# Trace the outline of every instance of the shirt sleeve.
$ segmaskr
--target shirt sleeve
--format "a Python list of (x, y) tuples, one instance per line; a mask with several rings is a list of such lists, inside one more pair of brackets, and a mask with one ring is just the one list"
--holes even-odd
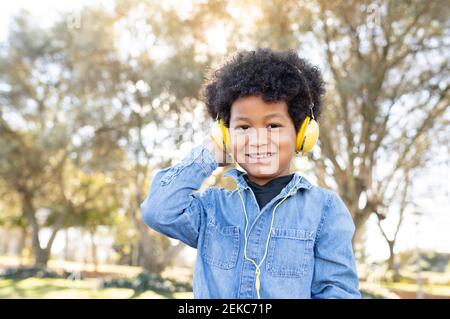
[(203, 195), (198, 190), (203, 182), (218, 166), (218, 164), (208, 149), (202, 145), (195, 148), (177, 165), (158, 171), (153, 179), (148, 195), (140, 206), (141, 210), (142, 219), (148, 226), (161, 233), (172, 238), (177, 239), (194, 248), (197, 248), (198, 235), (205, 213), (205, 207), (207, 204), (208, 189)]
[(344, 203), (336, 193), (332, 192), (329, 202), (325, 207), (321, 223), (318, 231), (316, 244), (314, 249), (315, 257), (315, 262), (311, 296), (313, 298), (361, 298), (358, 286), (358, 279), (352, 245), (352, 239), (354, 234), (355, 228), (351, 215)]

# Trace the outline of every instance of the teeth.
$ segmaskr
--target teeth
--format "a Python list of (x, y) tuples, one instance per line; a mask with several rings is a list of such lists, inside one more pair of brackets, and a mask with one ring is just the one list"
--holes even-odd
[(262, 158), (266, 158), (272, 156), (272, 153), (266, 153), (264, 154), (249, 154), (248, 156), (251, 158), (259, 159)]

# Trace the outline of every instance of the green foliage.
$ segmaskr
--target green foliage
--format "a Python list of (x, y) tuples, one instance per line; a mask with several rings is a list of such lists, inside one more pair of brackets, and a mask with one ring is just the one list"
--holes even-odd
[(24, 279), (33, 277), (40, 278), (66, 278), (71, 277), (72, 273), (64, 270), (60, 270), (56, 271), (32, 266), (28, 267), (22, 266), (24, 267), (13, 267), (4, 269), (0, 274), (0, 278), (5, 279)]
[(122, 278), (118, 279), (106, 279), (102, 280), (101, 286), (104, 290), (104, 288), (109, 288), (113, 287), (118, 288), (127, 288), (134, 289), (138, 294), (147, 290), (151, 290), (162, 293), (166, 293), (185, 292), (192, 291), (192, 286), (187, 283), (181, 283), (176, 281), (165, 279), (155, 274), (143, 272), (133, 279), (126, 279)]

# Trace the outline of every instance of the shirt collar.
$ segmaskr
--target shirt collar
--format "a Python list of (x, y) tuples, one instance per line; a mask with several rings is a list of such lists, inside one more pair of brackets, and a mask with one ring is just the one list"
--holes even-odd
[[(296, 192), (299, 188), (310, 189), (312, 185), (305, 177), (298, 174), (294, 172), (294, 176), (291, 180), (281, 192), (282, 195), (286, 195), (289, 191), (295, 185), (294, 190), (293, 188), (292, 193)], [(238, 187), (244, 189), (250, 188), (247, 182), (243, 176), (248, 174), (247, 172), (239, 170), (235, 168), (231, 168), (226, 172), (224, 174), (225, 177), (232, 177), (235, 181)], [(301, 181), (299, 183), (298, 181), (301, 177)]]

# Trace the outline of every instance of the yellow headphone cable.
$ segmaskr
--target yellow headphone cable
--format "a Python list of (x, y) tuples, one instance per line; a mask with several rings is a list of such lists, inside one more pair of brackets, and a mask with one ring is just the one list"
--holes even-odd
[(255, 268), (256, 278), (255, 285), (258, 299), (260, 299), (260, 267), (264, 261), (267, 255), (269, 242), (273, 227), (275, 214), (276, 210), (281, 203), (284, 202), (291, 193), (295, 186), (301, 181), (302, 177), (298, 180), (288, 193), (275, 207), (272, 212), (272, 217), (268, 236), (266, 241), (265, 250), (263, 257), (259, 263), (257, 263), (252, 259), (247, 256), (248, 234), (247, 236), (248, 224), (248, 217), (243, 199), (239, 187), (238, 189), (238, 193), (240, 197), (243, 207), (245, 217), (246, 221), (245, 232), (244, 236), (245, 240), (244, 254), (244, 258), (254, 264)]

